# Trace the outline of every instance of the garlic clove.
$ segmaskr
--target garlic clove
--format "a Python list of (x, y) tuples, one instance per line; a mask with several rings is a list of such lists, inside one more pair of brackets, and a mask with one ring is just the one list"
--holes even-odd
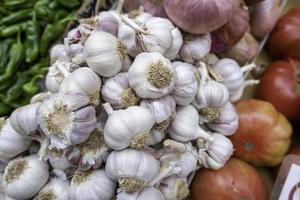
[(62, 44), (58, 44), (54, 45), (51, 49), (50, 54), (51, 64), (54, 64), (57, 60), (69, 62), (70, 60), (70, 59), (67, 54), (65, 50), (65, 46)]
[(166, 178), (162, 181), (159, 187), (160, 192), (161, 191), (165, 198), (165, 200), (183, 200), (187, 198), (189, 194), (190, 193), (188, 184), (186, 178), (181, 178), (174, 176)]
[(133, 63), (128, 72), (129, 82), (130, 85), (141, 98), (158, 98), (163, 96), (172, 92), (175, 82), (175, 72), (174, 68), (169, 60), (165, 58), (159, 53), (140, 53), (135, 59)]
[(45, 91), (47, 92), (42, 92), (35, 95), (31, 98), (30, 103), (30, 104), (34, 104), (40, 102), (42, 102), (46, 99), (51, 96), (51, 92), (49, 91)]
[(151, 131), (149, 144), (150, 146), (155, 145), (160, 143), (165, 139), (166, 135), (166, 133), (159, 131), (155, 129), (154, 129)]
[(53, 148), (54, 149), (48, 150), (47, 154), (47, 158), (52, 167), (57, 170), (66, 170), (74, 166), (72, 164), (69, 160), (67, 156), (69, 149), (61, 150), (60, 150)]
[(103, 131), (105, 142), (109, 147), (115, 150), (121, 150), (129, 147), (137, 149), (141, 149), (148, 145), (150, 140), (150, 133), (149, 135), (151, 129), (154, 124), (154, 120), (151, 113), (148, 109), (136, 106), (132, 106), (125, 110), (121, 110), (115, 111), (110, 115), (106, 123)]
[(37, 117), (40, 127), (44, 134), (50, 138), (51, 142), (50, 148), (56, 147), (54, 148), (62, 149), (72, 145), (81, 143), (87, 140), (91, 132), (95, 129), (97, 121), (94, 108), (88, 105), (90, 101), (86, 95), (79, 93), (69, 92), (67, 93), (55, 94), (50, 98), (46, 100), (41, 104), (39, 108)]
[(27, 199), (32, 197), (38, 193), (39, 191), (47, 181), (49, 176), (49, 169), (48, 164), (44, 161), (39, 160), (37, 156), (29, 156), (27, 157), (21, 158), (11, 161), (6, 168), (4, 173), (3, 180), (3, 187), (6, 194), (10, 197), (16, 199)]
[(38, 127), (37, 120), (37, 111), (41, 103), (39, 101), (38, 103), (30, 104), (19, 108), (12, 112), (10, 119), (10, 122), (13, 129), (18, 133), (24, 136), (28, 136), (32, 135), (36, 133)]
[(84, 46), (83, 55), (89, 67), (94, 71), (100, 75), (106, 77), (111, 77), (115, 75), (120, 71), (125, 60), (127, 56), (127, 51), (124, 45), (119, 39), (112, 35), (108, 33), (100, 31), (95, 31), (90, 35), (86, 41)]
[(177, 61), (172, 63), (174, 67), (176, 74), (175, 85), (174, 89), (171, 94), (175, 101), (177, 105), (187, 105), (191, 103), (194, 99), (196, 95), (198, 87), (198, 82), (196, 76), (196, 71), (195, 67), (187, 63)]
[(115, 192), (116, 186), (116, 182), (109, 178), (106, 173), (105, 170), (101, 169), (99, 170), (86, 171), (76, 170), (76, 171), (71, 181), (70, 187), (71, 197), (72, 200), (111, 200)]
[(97, 21), (96, 30), (103, 31), (111, 34), (115, 36), (117, 36), (118, 32), (119, 23), (119, 19), (114, 15), (113, 11), (103, 11), (99, 13), (99, 20)]
[(157, 189), (153, 187), (148, 187), (138, 192), (132, 193), (120, 192), (117, 196), (116, 200), (150, 200), (148, 199), (155, 200), (165, 200), (165, 199), (162, 193)]
[(113, 151), (109, 156), (106, 164), (105, 169), (108, 175), (114, 180), (119, 182), (121, 190), (125, 192), (135, 192), (139, 191), (145, 187), (158, 173), (159, 169), (159, 162), (151, 155), (145, 152), (131, 149), (126, 149), (121, 151)]
[(8, 160), (14, 157), (28, 149), (32, 141), (19, 134), (12, 128), (11, 124), (10, 119), (5, 120), (4, 118), (0, 118), (0, 159)]
[(99, 105), (100, 101), (100, 90), (102, 82), (101, 81), (100, 77), (90, 69), (86, 67), (83, 67), (76, 70), (63, 80), (60, 86), (60, 92), (61, 92), (65, 93), (70, 91), (75, 92), (79, 92), (89, 96), (91, 104), (95, 106)]

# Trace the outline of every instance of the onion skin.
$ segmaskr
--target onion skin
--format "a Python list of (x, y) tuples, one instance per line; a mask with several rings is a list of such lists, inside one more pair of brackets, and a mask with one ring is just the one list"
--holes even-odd
[(258, 86), (256, 93), (257, 98), (267, 101), (271, 102), (275, 106), (277, 110), (283, 114), (291, 121), (296, 122), (300, 122), (300, 73), (300, 62), (295, 60), (290, 59), (288, 60), (276, 61), (269, 66), (263, 74), (261, 78), (260, 84)]
[(191, 200), (239, 200), (243, 199), (260, 200), (267, 200), (268, 198), (267, 190), (262, 178), (255, 169), (255, 168), (243, 161), (233, 158), (231, 158), (224, 167), (217, 171), (206, 169), (200, 169), (196, 175), (192, 183), (191, 188)]
[(234, 59), (235, 60), (241, 65), (243, 65), (249, 62), (253, 62), (251, 61), (258, 55), (260, 47), (260, 45), (257, 41), (251, 34), (247, 32), (243, 37), (237, 44), (232, 47), (227, 49), (222, 55), (223, 56)]
[(241, 40), (244, 35), (249, 29), (249, 15), (248, 11), (244, 10), (243, 8), (239, 8), (235, 13), (234, 15), (229, 22), (217, 30), (215, 32), (218, 38), (226, 44), (224, 45), (231, 47)]
[(235, 149), (235, 157), (257, 166), (277, 166), (281, 162), (289, 148), (291, 142), (292, 126), (284, 116), (276, 110), (274, 106), (270, 103), (265, 101), (252, 99), (240, 101), (236, 106), (236, 109), (239, 115), (239, 126), (237, 132), (232, 136), (230, 138), (234, 145)]
[(293, 58), (298, 59), (300, 60), (300, 6), (299, 6), (292, 9), (281, 18), (278, 22), (276, 26), (270, 36), (267, 44), (267, 48), (269, 53), (276, 58), (280, 58), (289, 57)]
[(202, 34), (210, 32), (219, 28), (227, 23), (231, 19), (237, 8), (237, 0), (164, 0), (163, 2), (165, 10), (170, 20), (177, 26), (183, 30), (189, 33), (196, 34)]
[(273, 30), (280, 15), (280, 10), (279, 3), (275, 0), (264, 0), (254, 6), (250, 16), (251, 33), (257, 38), (260, 39), (266, 36)]

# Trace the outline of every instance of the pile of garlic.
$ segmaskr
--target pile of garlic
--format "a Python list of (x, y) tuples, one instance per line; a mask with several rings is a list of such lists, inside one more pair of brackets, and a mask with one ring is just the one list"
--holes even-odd
[(71, 30), (64, 40), (64, 44), (58, 44), (53, 47), (51, 53), (51, 65), (45, 81), (48, 91), (34, 96), (29, 105), (16, 109), (9, 117), (0, 119), (0, 176), (2, 180), (0, 191), (0, 199), (73, 200), (183, 200), (190, 194), (188, 186), (191, 174), (200, 168), (221, 169), (232, 155), (234, 148), (227, 136), (234, 134), (238, 126), (238, 116), (231, 102), (237, 101), (241, 96), (245, 87), (258, 82), (254, 80), (245, 81), (245, 73), (253, 68), (252, 64), (241, 68), (233, 59), (219, 59), (216, 55), (210, 54), (211, 42), (210, 34), (194, 36), (183, 33), (167, 19), (152, 16), (141, 9), (127, 14), (120, 14), (122, 0), (116, 10), (102, 12), (94, 18), (81, 20), (79, 26)]

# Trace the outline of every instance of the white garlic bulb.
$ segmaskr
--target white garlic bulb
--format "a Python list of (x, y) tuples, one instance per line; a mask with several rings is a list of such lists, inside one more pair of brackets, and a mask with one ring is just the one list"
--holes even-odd
[(128, 72), (129, 82), (130, 86), (134, 89), (138, 96), (142, 98), (158, 98), (170, 93), (171, 93), (174, 88), (175, 80), (176, 77), (174, 68), (169, 60), (165, 58), (159, 53), (140, 53), (135, 59), (133, 63)]
[(211, 51), (212, 41), (210, 33), (206, 33), (208, 34), (200, 35), (194, 35), (188, 34), (184, 37), (184, 41), (180, 51), (180, 56), (183, 61), (189, 63), (194, 64), (199, 61), (200, 61)]
[[(159, 144), (161, 142), (165, 139), (167, 134), (166, 135), (165, 131), (161, 131), (154, 129), (151, 130), (151, 131), (149, 143), (150, 146), (153, 145)], [(165, 125), (161, 126), (159, 127), (162, 127), (163, 129), (167, 126)], [(169, 121), (167, 124), (169, 125)]]
[(189, 190), (189, 186), (187, 182), (186, 178), (180, 178), (176, 176), (172, 176), (167, 178), (162, 181), (159, 187), (160, 192), (161, 191), (165, 198), (165, 200), (183, 200), (187, 198), (190, 192)]
[(108, 175), (114, 180), (119, 182), (121, 190), (127, 192), (135, 192), (140, 190), (146, 186), (159, 172), (159, 162), (151, 155), (145, 152), (131, 149), (127, 149), (120, 151), (113, 151), (109, 156), (106, 164), (105, 169)]
[(233, 105), (229, 102), (220, 110), (220, 116), (218, 119), (207, 124), (210, 129), (226, 136), (228, 136), (233, 135), (236, 131), (238, 127), (239, 118), (237, 113)]
[(177, 108), (176, 114), (174, 118), (171, 122), (168, 132), (170, 138), (179, 142), (186, 142), (194, 140), (198, 138), (202, 138), (206, 139), (210, 137), (210, 134), (203, 130), (199, 125), (199, 115), (197, 110), (191, 105), (186, 105), (188, 106), (181, 106)]
[(101, 132), (100, 132), (96, 130), (91, 133), (91, 134), (88, 140), (83, 143), (80, 144), (73, 147), (68, 157), (69, 160), (76, 165), (80, 169), (90, 169), (91, 167), (96, 169), (100, 167), (107, 158), (109, 149), (105, 143), (104, 141), (104, 137)]
[(120, 27), (119, 30), (118, 36), (128, 49), (128, 53), (133, 57), (137, 56), (138, 53), (145, 52), (157, 52), (163, 54), (167, 58), (172, 60), (176, 57), (181, 47), (182, 43), (182, 37), (181, 33), (178, 28), (174, 27), (171, 21), (165, 18), (155, 17), (147, 18), (139, 24), (125, 16), (122, 16), (122, 19), (128, 27)]
[(106, 173), (105, 170), (101, 169), (99, 170), (85, 171), (77, 170), (74, 174), (73, 178), (72, 178), (70, 187), (71, 195), (71, 199), (74, 200), (111, 200), (115, 192), (116, 188), (116, 182), (109, 178)]
[(127, 52), (126, 48), (120, 40), (114, 36), (108, 33), (100, 31), (96, 31), (91, 34), (86, 41), (84, 46), (83, 55), (89, 67), (94, 71), (100, 75), (106, 77), (111, 77), (117, 74), (121, 69), (127, 56)]
[(70, 91), (82, 93), (88, 96), (89, 96), (91, 104), (95, 106), (99, 105), (100, 99), (100, 91), (102, 82), (99, 76), (89, 68), (87, 67), (83, 67), (76, 70), (67, 76), (62, 82), (60, 86), (60, 92), (61, 92), (65, 93)]
[(50, 54), (51, 64), (55, 63), (58, 60), (68, 62), (70, 61), (70, 59), (67, 54), (65, 50), (65, 46), (62, 44), (58, 44), (54, 45), (51, 49)]
[(144, 12), (143, 7), (141, 7), (137, 10), (134, 10), (127, 14), (124, 15), (128, 17), (128, 18), (133, 19), (135, 23), (138, 23), (136, 24), (143, 26), (151, 17), (152, 19), (152, 15), (150, 13)]
[(217, 170), (223, 167), (230, 158), (232, 155), (234, 150), (232, 142), (226, 137), (218, 133), (213, 133), (212, 136), (211, 134), (212, 138), (210, 141), (206, 141), (199, 139), (197, 142), (199, 149), (198, 156), (200, 165), (201, 165), (206, 168), (210, 168), (216, 170)]
[(220, 109), (225, 106), (226, 103), (229, 102), (229, 93), (226, 87), (222, 84), (214, 80), (213, 80), (209, 77), (206, 65), (202, 62), (200, 62), (200, 70), (201, 78), (197, 94), (193, 102), (193, 105), (198, 109), (203, 121), (206, 122), (210, 122), (215, 120), (219, 118), (220, 113)]
[(51, 142), (50, 149), (53, 148), (62, 149), (72, 145), (81, 143), (87, 140), (91, 132), (95, 129), (96, 125), (96, 120), (95, 109), (91, 106), (89, 106), (90, 100), (86, 95), (79, 93), (70, 92), (66, 93), (55, 94), (50, 98), (45, 100), (40, 106), (38, 110), (38, 114), (37, 119), (41, 129), (45, 135), (49, 137)]
[(8, 165), (5, 170), (3, 178), (3, 187), (6, 194), (10, 197), (16, 199), (27, 199), (32, 197), (37, 194), (47, 181), (49, 176), (48, 165), (45, 161), (39, 160), (37, 156), (28, 156), (20, 159), (12, 160)]
[(71, 168), (73, 166), (71, 162), (69, 160), (67, 156), (69, 149), (59, 150), (54, 148), (50, 150), (48, 150), (47, 154), (47, 158), (52, 167), (57, 170), (65, 170)]
[(103, 98), (105, 102), (109, 103), (113, 108), (117, 109), (126, 108), (137, 105), (140, 99), (132, 88), (129, 87), (128, 73), (124, 72), (126, 73), (120, 73), (113, 77), (107, 79), (104, 84), (101, 91), (102, 98)]
[(230, 98), (230, 100), (234, 102), (240, 99), (246, 86), (251, 85), (259, 83), (258, 82), (253, 80), (247, 80), (246, 82), (245, 78), (246, 78), (244, 74), (245, 73), (251, 70), (255, 67), (255, 64), (253, 64), (247, 65), (241, 68), (240, 66), (235, 60), (227, 58), (226, 58), (219, 60), (213, 67), (214, 70), (221, 75), (224, 79), (222, 83), (226, 86), (229, 92)]
[(115, 36), (117, 36), (118, 32), (119, 22), (119, 18), (115, 15), (114, 11), (103, 11), (99, 13), (97, 22), (96, 26), (96, 30), (103, 31), (111, 34)]
[(36, 133), (38, 127), (37, 120), (37, 111), (41, 103), (39, 102), (37, 103), (31, 104), (21, 107), (20, 107), (12, 112), (10, 119), (10, 122), (13, 129), (18, 133), (24, 136), (29, 136)]
[(60, 84), (61, 84), (65, 77), (64, 75), (65, 73), (63, 72), (71, 72), (80, 67), (69, 62), (65, 62), (57, 60), (54, 64), (49, 67), (48, 72), (46, 76), (45, 85), (46, 83), (46, 88), (51, 92), (55, 93), (59, 91)]
[(52, 178), (49, 183), (48, 183), (43, 187), (39, 193), (34, 199), (35, 200), (42, 200), (46, 199), (57, 200), (68, 200), (70, 199), (69, 184), (68, 180), (60, 178), (54, 177), (56, 178)]
[(133, 106), (123, 110), (118, 110), (113, 112), (109, 117), (106, 123), (103, 131), (105, 142), (109, 147), (115, 150), (121, 150), (129, 147), (137, 149), (141, 149), (149, 144), (150, 136), (150, 131), (153, 125), (154, 125), (154, 121), (153, 117), (151, 113), (148, 109), (137, 106)]
[(175, 85), (174, 89), (171, 94), (174, 99), (178, 105), (187, 105), (191, 103), (194, 99), (196, 95), (198, 88), (197, 74), (194, 66), (190, 64), (182, 62), (177, 61), (172, 63), (175, 69), (176, 74)]
[(47, 92), (41, 92), (33, 96), (30, 101), (30, 104), (34, 104), (39, 102), (43, 102), (43, 101), (51, 96), (51, 92), (49, 91), (45, 91)]
[[(9, 161), (4, 159), (1, 159), (0, 157), (0, 173), (3, 173)], [(0, 179), (1, 181), (3, 180), (1, 179)]]
[(155, 200), (165, 200), (165, 199), (162, 193), (157, 189), (153, 187), (148, 187), (138, 192), (132, 193), (120, 192), (117, 196), (116, 200), (150, 200), (148, 199)]
[(30, 143), (31, 145), (31, 140), (28, 139), (17, 133), (11, 126), (10, 120), (9, 119), (5, 120), (4, 118), (0, 118), (0, 159), (8, 160), (16, 156), (29, 148)]

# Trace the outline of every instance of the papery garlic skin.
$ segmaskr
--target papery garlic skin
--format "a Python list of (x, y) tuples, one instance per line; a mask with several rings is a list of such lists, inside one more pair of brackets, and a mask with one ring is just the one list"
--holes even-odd
[(36, 133), (38, 127), (37, 118), (37, 111), (41, 103), (37, 102), (39, 103), (30, 104), (22, 107), (20, 107), (12, 112), (10, 119), (10, 122), (12, 127), (17, 133), (22, 135), (25, 136), (29, 136)]
[(155, 200), (165, 200), (165, 199), (162, 193), (157, 189), (153, 187), (147, 187), (140, 191), (135, 193), (132, 193), (120, 192), (117, 196), (116, 200), (150, 200), (148, 199)]
[(106, 173), (105, 170), (101, 169), (100, 170), (84, 171), (77, 170), (72, 178), (70, 187), (71, 197), (72, 200), (111, 200), (115, 192), (116, 188), (116, 182), (109, 178)]
[(54, 64), (49, 67), (48, 72), (46, 76), (45, 85), (46, 83), (46, 88), (51, 92), (55, 93), (59, 91), (60, 84), (61, 84), (65, 77), (64, 75), (64, 71), (69, 72), (71, 72), (80, 67), (69, 62), (57, 61)]
[(26, 138), (19, 134), (12, 128), (11, 124), (10, 119), (4, 120), (4, 118), (0, 118), (0, 159), (8, 160), (16, 156), (24, 151), (28, 149), (32, 141)]
[(92, 168), (96, 169), (100, 167), (106, 160), (108, 156), (110, 148), (109, 150), (108, 146), (104, 143), (104, 137), (101, 132), (100, 132), (96, 130), (91, 133), (91, 134), (88, 140), (83, 143), (80, 144), (73, 147), (68, 156), (68, 159), (77, 166), (78, 169), (81, 169), (86, 170)]
[(55, 63), (57, 60), (62, 61), (69, 62), (70, 60), (70, 59), (67, 54), (65, 50), (65, 46), (62, 44), (58, 44), (54, 45), (51, 49), (50, 54), (51, 64)]
[(111, 34), (115, 36), (117, 36), (118, 32), (119, 23), (119, 19), (115, 16), (114, 11), (101, 11), (98, 16), (99, 20), (97, 22), (96, 26), (96, 30), (103, 31)]
[(60, 86), (60, 92), (66, 93), (67, 92), (77, 92), (82, 93), (88, 96), (89, 96), (91, 104), (95, 106), (99, 105), (100, 101), (100, 91), (102, 83), (100, 77), (88, 67), (83, 67), (76, 70), (63, 80)]
[(153, 145), (159, 144), (160, 143), (165, 139), (167, 134), (163, 131), (159, 131), (155, 129), (152, 129), (151, 131), (149, 143), (150, 146)]
[(219, 119), (207, 124), (210, 129), (219, 133), (223, 135), (228, 136), (232, 135), (237, 131), (239, 119), (238, 115), (234, 107), (231, 103), (227, 103), (220, 111), (220, 115)]
[(145, 152), (131, 149), (127, 149), (120, 151), (113, 151), (109, 156), (106, 164), (105, 169), (108, 175), (114, 180), (119, 182), (121, 190), (127, 192), (135, 192), (140, 190), (146, 186), (159, 172), (159, 162), (151, 155)]
[(40, 102), (42, 102), (46, 99), (51, 96), (52, 93), (49, 91), (45, 91), (47, 92), (42, 92), (35, 95), (31, 98), (30, 103), (30, 104), (34, 104)]
[(198, 140), (199, 153), (199, 162), (203, 167), (212, 169), (217, 170), (223, 167), (230, 158), (232, 155), (234, 150), (232, 142), (226, 137), (218, 133), (214, 133), (211, 135), (213, 140), (209, 141)]
[(6, 194), (10, 197), (16, 199), (27, 199), (32, 197), (37, 194), (47, 181), (49, 176), (49, 169), (48, 164), (44, 161), (39, 160), (37, 156), (28, 156), (20, 159), (12, 160), (8, 165), (5, 170), (3, 178), (3, 187)]
[(54, 148), (55, 149), (48, 150), (47, 157), (48, 160), (52, 167), (57, 170), (66, 170), (74, 166), (72, 164), (69, 160), (67, 156), (69, 150), (68, 149), (62, 150), (58, 150)]
[(171, 120), (170, 126), (168, 130), (169, 137), (179, 142), (186, 142), (194, 140), (200, 137), (206, 139), (210, 137), (210, 134), (203, 130), (199, 125), (199, 120), (200, 118), (197, 110), (191, 105), (186, 105), (188, 106), (181, 106), (177, 108), (176, 114), (172, 121)]
[(175, 80), (176, 77), (174, 68), (169, 60), (165, 58), (159, 53), (140, 53), (135, 59), (133, 63), (128, 72), (129, 82), (130, 85), (141, 98), (158, 98), (171, 93), (174, 88)]
[(34, 199), (35, 200), (49, 199), (54, 200), (69, 200), (70, 198), (69, 184), (68, 180), (66, 180), (59, 178), (52, 178), (49, 183), (48, 183), (43, 187), (39, 193)]
[(92, 32), (92, 33), (85, 43), (83, 53), (83, 55), (89, 67), (94, 71), (100, 75), (106, 77), (111, 77), (115, 75), (120, 71), (125, 60), (127, 56), (127, 52), (126, 48), (120, 40), (114, 36), (108, 33), (100, 31)]
[(123, 108), (128, 108), (128, 107), (137, 105), (140, 99), (132, 88), (129, 87), (128, 73), (124, 72), (126, 73), (120, 73), (115, 76), (110, 78), (106, 80), (103, 86), (101, 92), (103, 100), (108, 103), (114, 108), (117, 109)]
[(191, 103), (194, 99), (196, 95), (198, 88), (198, 83), (196, 74), (196, 70), (194, 66), (187, 63), (177, 61), (172, 63), (174, 67), (176, 75), (175, 84), (174, 89), (171, 94), (175, 101), (177, 105), (187, 105)]
[(183, 200), (188, 197), (189, 193), (190, 193), (188, 184), (186, 178), (181, 178), (174, 176), (172, 176), (167, 178), (162, 181), (159, 187), (160, 192), (161, 191), (165, 198), (165, 200)]
[(210, 33), (206, 33), (208, 34), (200, 35), (194, 35), (188, 34), (184, 37), (184, 41), (180, 51), (180, 56), (183, 61), (191, 64), (195, 64), (197, 62), (202, 60), (211, 50), (212, 45), (212, 41)]
[(44, 101), (40, 106), (38, 110), (38, 114), (37, 119), (41, 129), (45, 135), (49, 137), (51, 142), (49, 148), (63, 149), (71, 145), (78, 144), (83, 142), (87, 140), (91, 132), (95, 129), (97, 120), (95, 113), (95, 109), (91, 106), (89, 106), (90, 100), (86, 95), (79, 93), (70, 92), (66, 93), (55, 94), (50, 98)]
[(105, 142), (109, 147), (115, 150), (121, 150), (129, 147), (137, 149), (141, 149), (149, 144), (150, 136), (149, 134), (151, 129), (154, 124), (154, 120), (152, 114), (148, 109), (137, 106), (132, 106), (125, 110), (121, 110), (115, 111), (110, 115), (106, 123), (103, 131)]

